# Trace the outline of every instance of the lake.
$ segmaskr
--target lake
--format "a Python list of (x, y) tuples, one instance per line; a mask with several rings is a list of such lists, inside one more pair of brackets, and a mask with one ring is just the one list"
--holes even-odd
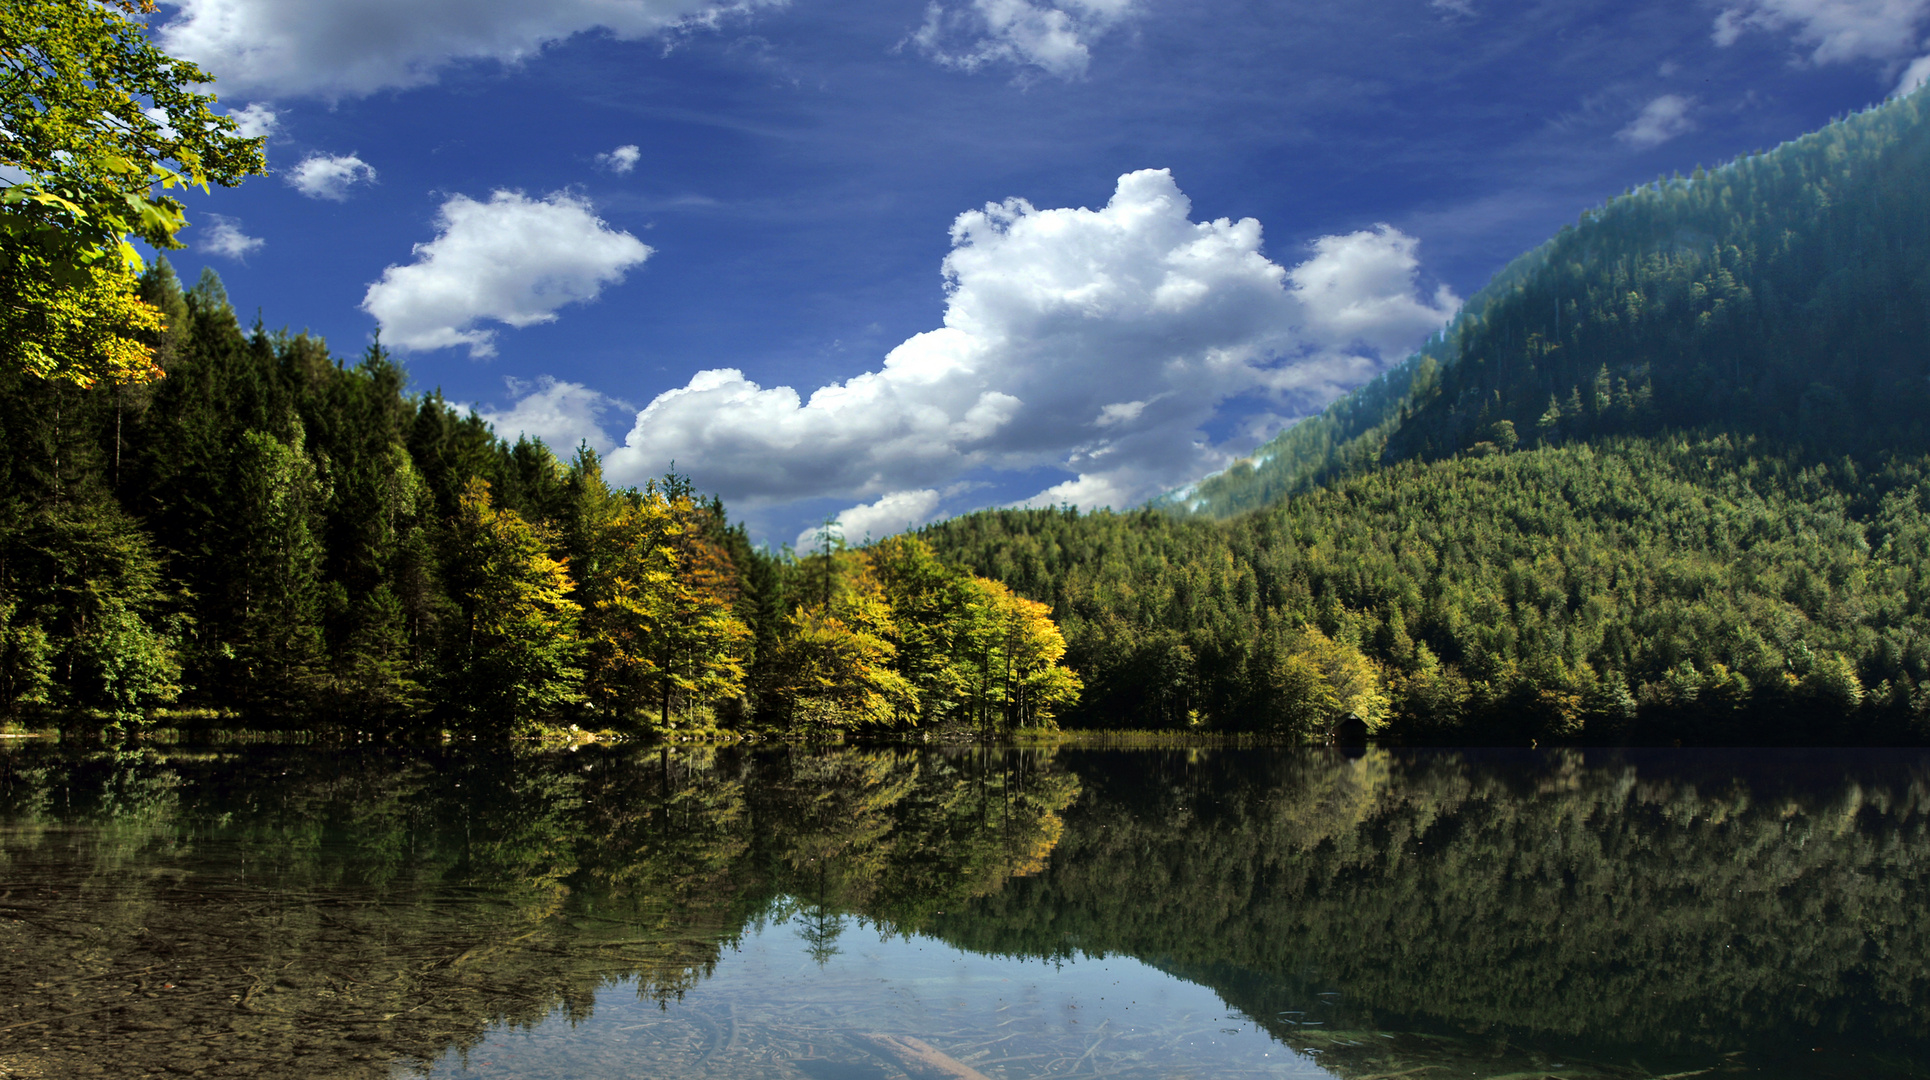
[(18, 742), (0, 752), (0, 1080), (78, 1077), (789, 1078), (872, 1080), (1068, 1077), (1618, 1078), (1711, 1076), (1922, 1077), (1930, 1070), (1930, 756), (1920, 751), (1592, 751), (590, 748), (519, 756), (290, 746), (100, 750)]

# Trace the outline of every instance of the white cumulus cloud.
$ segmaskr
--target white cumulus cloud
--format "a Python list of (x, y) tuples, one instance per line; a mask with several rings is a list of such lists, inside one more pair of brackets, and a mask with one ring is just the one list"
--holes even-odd
[(1905, 68), (1896, 87), (1890, 96), (1896, 97), (1911, 93), (1930, 81), (1930, 54), (1915, 60)]
[(247, 138), (259, 138), (270, 137), (275, 134), (279, 126), (279, 118), (277, 112), (268, 105), (256, 102), (238, 110), (230, 110), (228, 115), (237, 121), (240, 136)]
[(207, 218), (209, 225), (199, 245), (199, 250), (213, 254), (240, 260), (265, 245), (265, 240), (244, 234), (239, 220), (219, 214), (208, 214)]
[(498, 190), (484, 203), (458, 194), (445, 201), (438, 215), (439, 236), (414, 247), (415, 261), (407, 266), (391, 266), (368, 288), (362, 308), (378, 319), (387, 343), (412, 351), (467, 345), (473, 357), (493, 356), (495, 330), (476, 328), (485, 319), (519, 328), (555, 320), (557, 310), (570, 303), (590, 301), (650, 256), (653, 250), (628, 233), (610, 228), (585, 200), (560, 192), (536, 201), (518, 192)]
[[(930, 521), (942, 502), (941, 493), (933, 488), (888, 493), (874, 502), (850, 507), (837, 514), (831, 527), (834, 533), (854, 545), (891, 536)], [(805, 551), (818, 546), (824, 526), (814, 526), (801, 532), (794, 543), (796, 550)]]
[(504, 411), (478, 410), (478, 414), (493, 426), (498, 435), (513, 442), (520, 436), (541, 440), (560, 456), (567, 458), (580, 443), (586, 442), (600, 453), (607, 453), (616, 444), (599, 422), (602, 413), (625, 404), (585, 386), (545, 376), (532, 383), (512, 378), (506, 380), (511, 396), (517, 398), (512, 408)]
[(1200, 429), (1229, 397), (1257, 394), (1293, 415), (1305, 414), (1409, 352), (1459, 306), (1450, 292), (1417, 296), (1415, 241), (1389, 226), (1318, 240), (1306, 260), (1290, 271), (1263, 255), (1261, 225), (1253, 219), (1192, 222), (1190, 203), (1165, 169), (1124, 175), (1104, 208), (1039, 209), (1017, 198), (958, 215), (944, 267), (948, 299), (942, 327), (913, 336), (889, 352), (880, 368), (802, 395), (791, 386), (762, 386), (735, 369), (707, 369), (649, 403), (610, 460), (611, 474), (633, 482), (661, 472), (673, 459), (703, 487), (738, 505), (767, 506), (813, 497), (867, 498), (941, 487), (976, 469), (1058, 468), (1075, 478), (1040, 495), (1043, 501), (1122, 506), (1226, 464), (1231, 450), (1213, 445)]
[(1063, 79), (1076, 79), (1086, 74), (1091, 58), (1090, 45), (1133, 14), (1134, 0), (973, 0), (969, 4), (950, 6), (935, 1), (928, 5), (925, 21), (909, 40), (921, 51), (945, 65), (971, 71), (996, 63), (1035, 67)]
[(344, 202), (349, 196), (349, 189), (357, 183), (375, 183), (377, 176), (375, 169), (355, 154), (341, 155), (311, 154), (288, 172), (287, 180), (289, 184), (308, 197)]
[(1694, 129), (1695, 125), (1688, 115), (1693, 105), (1693, 99), (1671, 94), (1658, 97), (1650, 101), (1635, 118), (1615, 135), (1619, 140), (1637, 149), (1648, 149), (1658, 146)]
[(609, 152), (596, 155), (595, 161), (599, 166), (619, 175), (626, 174), (632, 171), (640, 160), (640, 147), (636, 145), (623, 145)]
[(1809, 59), (1817, 64), (1861, 60), (1895, 63), (1920, 50), (1917, 26), (1930, 14), (1930, 0), (1746, 0), (1724, 8), (1717, 17), (1712, 36), (1717, 46), (1730, 47), (1747, 31), (1792, 31), (1796, 41), (1809, 50)]
[(489, 60), (514, 63), (579, 32), (602, 28), (626, 39), (712, 22), (731, 12), (779, 3), (783, 0), (511, 0), (328, 0), (319, 3), (284, 0), (173, 0), (171, 17), (157, 31), (162, 49), (205, 66), (220, 79), (224, 92), (252, 92), (270, 95), (360, 96), (384, 89), (432, 83), (444, 67), (463, 60)]

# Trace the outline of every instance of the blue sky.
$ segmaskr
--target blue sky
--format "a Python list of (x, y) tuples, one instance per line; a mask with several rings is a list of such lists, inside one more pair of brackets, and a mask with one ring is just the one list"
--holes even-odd
[(331, 0), (187, 0), (163, 5), (155, 36), (214, 72), (223, 104), (268, 133), (269, 177), (193, 200), (189, 250), (171, 256), (185, 279), (213, 265), (243, 316), (324, 335), (339, 354), (355, 356), (378, 327), (416, 381), (563, 450), (588, 438), (627, 483), (677, 467), (776, 543), (835, 513), (853, 540), (982, 506), (1021, 502), (1127, 506), (1214, 469), (1405, 355), (1506, 261), (1626, 186), (1779, 143), (1930, 75), (1930, 0), (1775, 0), (1525, 3), (1462, 0), (1275, 3), (1156, 0)]

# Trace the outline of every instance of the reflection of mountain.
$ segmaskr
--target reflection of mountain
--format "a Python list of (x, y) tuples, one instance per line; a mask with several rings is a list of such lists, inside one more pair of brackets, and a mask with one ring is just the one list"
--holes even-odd
[(67, 762), (0, 755), (0, 889), (1, 1076), (139, 1075), (183, 1066), (210, 1075), (386, 1076), (395, 1057), (425, 1060), (475, 1042), (490, 1024), (533, 1025), (553, 1013), (586, 1016), (599, 989), (633, 980), (642, 996), (669, 1001), (704, 977), (751, 920), (785, 910), (795, 896), (829, 914), (850, 910), (904, 929), (1041, 866), (1077, 784), (1037, 755), (588, 753), (489, 764), (455, 757), (427, 762), (298, 754), (165, 756), (146, 752)]
[(1128, 953), (1207, 986), (1296, 1045), (1320, 1044), (1288, 1021), (1297, 1016), (1329, 1027), (1429, 1029), (1668, 1053), (1828, 1045), (1888, 1049), (1923, 1062), (1930, 1023), (1930, 924), (1921, 915), (1930, 892), (1930, 774), (1919, 764), (1868, 776), (1870, 759), (1756, 758), (1763, 780), (1738, 780), (1732, 754), (1700, 776), (1676, 758), (1393, 756), (1379, 751), (1358, 759), (1314, 753), (1065, 755), (1087, 788), (1046, 874), (1013, 883), (936, 931), (973, 950), (1053, 956), (1076, 950)]
[[(0, 754), (0, 1076), (134, 1075), (182, 1066), (211, 1075), (387, 1076), (390, 1062), (472, 1046), (489, 1025), (588, 1015), (600, 990), (631, 983), (646, 1000), (670, 1002), (704, 980), (749, 926), (798, 913), (808, 947), (828, 959), (850, 914), (889, 932), (926, 932), (981, 953), (1060, 957), (1081, 951), (1127, 954), (1200, 984), (1346, 1077), (1429, 1068), (1487, 1076), (1591, 1059), (1591, 1077), (1702, 1069), (1738, 1049), (1753, 1063), (1780, 1049), (1840, 1048), (1851, 1073), (1877, 1074), (1869, 1053), (1890, 1054), (1912, 1076), (1930, 1059), (1930, 925), (1922, 919), (1930, 861), (1930, 775), (1920, 759), (1449, 754), (973, 752), (585, 752), (504, 762), (297, 754), (95, 756), (76, 763)], [(685, 1009), (691, 1039), (727, 1039)], [(1831, 1075), (1806, 1056), (1797, 1075)]]

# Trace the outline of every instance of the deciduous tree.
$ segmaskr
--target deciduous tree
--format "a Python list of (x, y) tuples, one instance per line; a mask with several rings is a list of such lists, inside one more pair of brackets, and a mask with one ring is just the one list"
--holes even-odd
[(236, 120), (214, 111), (215, 98), (194, 88), (212, 80), (208, 72), (154, 48), (139, 17), (155, 9), (145, 0), (5, 0), (0, 6), (0, 164), (14, 173), (0, 185), (0, 350), (16, 368), (86, 386), (99, 380), (140, 382), (160, 375), (142, 338), (159, 329), (160, 314), (136, 295), (133, 273), (141, 269), (133, 238), (159, 248), (179, 247), (175, 234), (188, 224), (180, 199), (156, 191), (187, 186), (232, 185), (265, 171), (261, 139), (241, 138)]
[(492, 504), (489, 482), (472, 477), (459, 499), (450, 582), (465, 620), (449, 666), (448, 698), (466, 706), (477, 728), (490, 734), (520, 729), (549, 712), (581, 701), (579, 605), (568, 597), (574, 587), (565, 564), (552, 556), (550, 532)]

